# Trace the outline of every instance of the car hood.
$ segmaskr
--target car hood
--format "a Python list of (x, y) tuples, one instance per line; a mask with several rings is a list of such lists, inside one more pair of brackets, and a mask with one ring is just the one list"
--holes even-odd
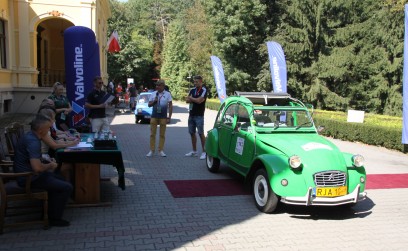
[(147, 103), (137, 103), (136, 106), (136, 108), (144, 108), (142, 109), (146, 108), (149, 108)]
[(295, 134), (257, 134), (258, 141), (267, 146), (272, 147), (281, 152), (289, 157), (293, 155), (297, 155), (300, 156), (304, 167), (312, 166), (316, 166), (315, 170), (318, 169), (324, 170), (345, 169), (346, 166), (343, 154), (338, 148), (338, 147), (328, 140), (317, 134)]

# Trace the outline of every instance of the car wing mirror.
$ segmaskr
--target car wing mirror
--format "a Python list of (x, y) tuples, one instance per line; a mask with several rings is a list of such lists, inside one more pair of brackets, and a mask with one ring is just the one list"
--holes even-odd
[(317, 131), (319, 133), (323, 132), (325, 128), (324, 126), (318, 126)]
[(240, 124), (238, 123), (237, 122), (234, 128), (234, 132), (239, 132), (240, 130)]

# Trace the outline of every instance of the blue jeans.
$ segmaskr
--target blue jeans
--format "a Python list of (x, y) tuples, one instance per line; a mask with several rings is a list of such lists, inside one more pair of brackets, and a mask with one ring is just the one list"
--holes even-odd
[(196, 132), (196, 127), (199, 135), (205, 134), (204, 133), (204, 116), (189, 116), (188, 123), (188, 127), (190, 135), (191, 134), (195, 134)]

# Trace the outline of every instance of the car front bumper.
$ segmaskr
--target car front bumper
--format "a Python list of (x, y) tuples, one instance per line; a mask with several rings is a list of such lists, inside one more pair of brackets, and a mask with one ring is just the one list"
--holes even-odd
[(352, 193), (342, 196), (326, 198), (328, 197), (317, 197), (313, 196), (313, 188), (309, 186), (307, 193), (304, 197), (281, 197), (281, 202), (287, 204), (300, 205), (304, 205), (308, 206), (312, 205), (321, 206), (333, 206), (347, 204), (352, 203), (356, 203), (365, 199), (366, 199), (367, 192), (360, 192), (360, 185), (357, 186)]
[(145, 118), (146, 118), (150, 119), (151, 117), (151, 113), (150, 113), (146, 111), (142, 110), (142, 112), (138, 112), (136, 108), (136, 110), (135, 113), (134, 113), (136, 117)]

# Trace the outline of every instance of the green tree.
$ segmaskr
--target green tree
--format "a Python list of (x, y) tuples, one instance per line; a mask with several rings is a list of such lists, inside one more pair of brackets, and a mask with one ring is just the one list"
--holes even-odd
[(112, 18), (108, 20), (108, 37), (112, 31), (117, 30), (119, 35), (121, 50), (119, 53), (108, 54), (108, 73), (110, 78), (125, 82), (127, 77), (133, 77), (137, 83), (146, 81), (146, 79), (151, 79), (154, 75), (153, 52), (154, 44), (152, 39), (149, 39), (149, 33), (140, 32), (140, 28), (135, 26), (132, 21), (135, 17), (128, 7), (128, 3), (121, 3), (111, 0), (112, 9)]
[(186, 10), (186, 14), (180, 17), (186, 23), (187, 35), (188, 51), (190, 66), (191, 67), (190, 72), (191, 75), (201, 75), (207, 88), (209, 91), (209, 96), (212, 97), (217, 94), (213, 78), (210, 57), (212, 54), (212, 46), (213, 42), (212, 31), (209, 23), (208, 22), (204, 7), (199, 0), (197, 0), (193, 6)]
[(161, 71), (161, 77), (165, 79), (166, 83), (169, 87), (172, 94), (173, 98), (178, 99), (182, 99), (188, 92), (189, 83), (187, 79), (191, 71), (189, 60), (187, 39), (186, 34), (187, 33), (185, 27), (182, 22), (175, 20), (170, 24), (169, 29), (169, 33), (165, 40), (165, 44), (163, 50), (163, 55), (164, 59)]
[[(361, 109), (369, 112), (386, 113), (395, 113), (394, 105), (398, 105), (398, 88), (394, 85), (400, 81), (401, 45), (401, 15), (392, 12), (381, 2), (373, 0), (359, 1), (351, 0), (318, 1), (308, 0), (295, 0), (291, 1), (280, 1), (288, 6), (283, 15), (281, 24), (270, 38), (282, 43), (287, 58), (289, 83), (288, 90), (293, 94), (312, 103), (317, 107), (330, 110)], [(385, 108), (389, 104), (390, 108)]]
[(183, 98), (189, 86), (188, 75), (202, 74), (208, 87), (215, 92), (209, 55), (217, 55), (222, 61), (227, 82), (227, 93), (230, 94), (237, 90), (250, 91), (271, 91), (271, 80), (268, 57), (265, 42), (272, 40), (280, 43), (285, 51), (288, 73), (288, 92), (294, 96), (312, 103), (319, 108), (333, 110), (360, 109), (370, 112), (397, 115), (401, 114), (402, 98), (402, 75), (404, 16), (404, 4), (408, 1), (392, 0), (366, 0), (362, 1), (354, 0), (250, 0), (246, 1), (234, 0), (131, 0), (126, 4), (111, 0), (113, 16), (109, 24), (109, 32), (116, 29), (121, 37), (122, 53), (108, 55), (109, 74), (120, 76), (136, 75), (146, 79), (157, 77), (161, 74), (166, 80), (177, 98)]
[(258, 89), (256, 77), (261, 69), (262, 64), (259, 59), (258, 48), (265, 40), (268, 29), (265, 22), (266, 6), (259, 0), (244, 1), (236, 0), (207, 0), (202, 2), (206, 10), (207, 16), (212, 28), (214, 37), (213, 54), (217, 56), (222, 60), (227, 81), (227, 92), (230, 94), (237, 90), (253, 91)]

